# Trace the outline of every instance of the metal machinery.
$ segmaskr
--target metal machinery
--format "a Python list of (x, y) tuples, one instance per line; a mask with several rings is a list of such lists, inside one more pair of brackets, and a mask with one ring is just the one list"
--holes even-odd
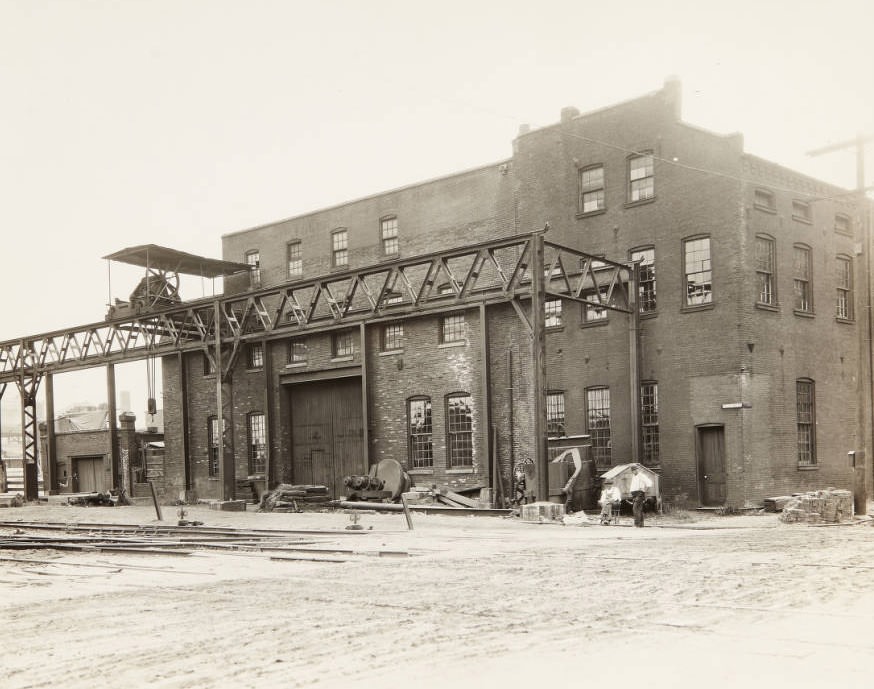
[[(485, 307), (502, 303), (512, 305), (530, 339), (533, 353), (534, 425), (534, 458), (538, 495), (548, 495), (548, 466), (546, 430), (546, 378), (544, 308), (546, 298), (574, 301), (628, 314), (632, 361), (637, 361), (637, 264), (615, 262), (545, 240), (546, 229), (292, 282), (191, 301), (178, 301), (178, 273), (216, 277), (252, 269), (249, 265), (201, 257), (153, 245), (130, 247), (105, 258), (145, 267), (146, 275), (127, 303), (115, 304), (104, 322), (64, 329), (0, 343), (0, 396), (10, 382), (21, 392), (26, 500), (37, 499), (37, 441), (36, 394), (41, 382), (46, 381), (46, 417), (53, 418), (52, 374), (97, 366), (107, 366), (111, 424), (115, 425), (114, 363), (176, 354), (184, 364), (184, 352), (202, 351), (216, 367), (216, 405), (226, 422), (219, 440), (219, 471), (223, 499), (233, 499), (235, 488), (231, 408), (232, 372), (243, 344), (285, 338), (303, 330), (317, 332), (358, 325), (363, 335), (368, 325), (420, 315), (441, 313), (462, 305)], [(119, 461), (114, 450), (112, 460), (112, 480), (119, 480)], [(638, 388), (634, 364), (630, 370), (632, 392)], [(484, 438), (487, 455), (491, 457), (492, 441), (487, 431)], [(53, 431), (49, 423), (48, 452), (53, 453)], [(49, 475), (45, 483), (50, 490), (55, 478)], [(182, 438), (188, 437), (183, 417)], [(635, 426), (634, 455), (638, 449)], [(269, 452), (266, 472), (270, 475)]]

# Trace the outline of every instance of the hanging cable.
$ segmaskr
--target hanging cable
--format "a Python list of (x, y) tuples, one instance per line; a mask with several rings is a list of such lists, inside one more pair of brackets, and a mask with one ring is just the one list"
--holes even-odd
[(146, 359), (147, 383), (147, 412), (153, 419), (157, 412), (156, 401), (156, 359), (155, 355), (149, 355)]

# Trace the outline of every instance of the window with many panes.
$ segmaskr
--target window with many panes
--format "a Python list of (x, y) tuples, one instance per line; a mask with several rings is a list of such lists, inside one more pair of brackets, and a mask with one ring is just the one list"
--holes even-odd
[(298, 240), (287, 243), (287, 277), (292, 278), (301, 277), (303, 273), (302, 264), (302, 245), (301, 241)]
[(684, 240), (683, 246), (685, 277), (685, 303), (688, 307), (712, 303), (712, 271), (710, 241), (709, 237)]
[(812, 292), (812, 282), (811, 251), (809, 247), (796, 244), (793, 248), (793, 287), (794, 309), (799, 312), (813, 313)]
[(287, 352), (287, 364), (292, 365), (306, 363), (308, 350), (306, 340), (303, 338), (296, 338), (288, 341)]
[(854, 315), (853, 312), (853, 284), (852, 263), (850, 258), (846, 257), (838, 257), (836, 260), (836, 317), (843, 320), (852, 320)]
[(207, 419), (208, 429), (208, 477), (218, 477), (220, 472), (219, 465), (220, 431), (219, 419), (216, 416), (212, 416)]
[(638, 285), (638, 296), (640, 313), (651, 313), (656, 311), (657, 302), (656, 297), (656, 276), (655, 269), (654, 248), (645, 248), (632, 251), (630, 255), (632, 261), (639, 262)]
[(203, 372), (204, 376), (213, 375), (216, 373), (216, 366), (214, 357), (208, 354), (204, 353), (203, 356)]
[(415, 397), (408, 400), (409, 465), (410, 469), (427, 469), (433, 467), (432, 407), (430, 397)]
[(554, 328), (562, 326), (562, 299), (549, 299), (545, 301), (545, 313), (544, 326), (548, 328)]
[(612, 464), (611, 449), (612, 444), (611, 437), (611, 426), (610, 393), (609, 388), (605, 387), (586, 388), (586, 401), (587, 429), (591, 438), (593, 455), (597, 468), (608, 467)]
[(353, 333), (349, 330), (332, 333), (332, 356), (336, 358), (353, 356), (354, 351), (353, 338)]
[(652, 381), (641, 382), (641, 394), (640, 401), (641, 407), (642, 459), (644, 464), (648, 466), (658, 466), (660, 462), (659, 433), (658, 384)]
[(264, 362), (264, 348), (263, 343), (251, 343), (247, 345), (247, 369), (259, 369), (263, 368)]
[(603, 164), (584, 168), (579, 170), (579, 204), (578, 208), (580, 213), (589, 213), (605, 209), (604, 172)]
[(251, 250), (245, 253), (245, 263), (250, 266), (250, 285), (254, 288), (260, 287), (261, 283), (260, 256), (260, 252), (257, 250)]
[(398, 221), (397, 217), (389, 217), (380, 220), (381, 230), (381, 241), (383, 254), (387, 256), (399, 254)]
[(332, 266), (337, 267), (348, 266), (348, 231), (345, 229), (338, 229), (331, 233), (332, 261)]
[(251, 474), (260, 474), (265, 473), (267, 453), (265, 414), (258, 412), (254, 412), (247, 415), (247, 449), (249, 472)]
[(630, 202), (634, 202), (649, 199), (654, 197), (654, 160), (651, 154), (633, 156), (628, 160), (629, 180), (628, 197)]
[(465, 324), (464, 313), (460, 314), (453, 314), (441, 317), (440, 322), (440, 343), (446, 343), (463, 342), (465, 339)]
[(394, 290), (389, 290), (384, 293), (383, 298), (383, 305), (389, 305), (398, 304), (403, 302), (403, 295), (401, 292)]
[(464, 392), (447, 396), (446, 402), (448, 468), (469, 467), (473, 465), (473, 440), (472, 397)]
[(567, 435), (566, 431), (565, 410), (565, 396), (563, 391), (547, 392), (546, 401), (547, 433), (548, 437), (563, 437)]
[(582, 292), (582, 298), (588, 300), (581, 304), (581, 318), (584, 323), (590, 323), (606, 321), (608, 316), (608, 310), (599, 304), (607, 303), (608, 286), (602, 286), (598, 292), (592, 291)]
[(816, 454), (815, 431), (816, 420), (815, 409), (815, 394), (814, 381), (807, 379), (796, 380), (796, 412), (797, 434), (797, 457), (799, 466), (814, 466), (817, 462)]
[(755, 239), (755, 260), (757, 295), (756, 299), (757, 303), (770, 306), (776, 306), (775, 248), (775, 241), (770, 237), (758, 235)]
[(792, 205), (792, 218), (795, 220), (807, 223), (812, 223), (812, 213), (810, 204), (807, 202), (799, 200), (793, 200)]
[(392, 351), (401, 350), (403, 346), (404, 328), (403, 323), (390, 323), (383, 326), (381, 333), (381, 347), (382, 351)]

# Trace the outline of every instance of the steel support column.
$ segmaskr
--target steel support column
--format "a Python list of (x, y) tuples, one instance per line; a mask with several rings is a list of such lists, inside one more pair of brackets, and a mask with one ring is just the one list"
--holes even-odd
[(46, 453), (44, 471), (44, 490), (46, 494), (54, 494), (58, 492), (57, 461), (57, 452), (55, 428), (55, 412), (54, 397), (53, 374), (47, 374), (45, 380), (46, 426)]
[(533, 248), (531, 264), (527, 267), (531, 277), (532, 369), (533, 408), (534, 462), (536, 470), (536, 500), (543, 501), (548, 499), (549, 489), (548, 466), (548, 452), (546, 428), (546, 358), (544, 317), (545, 303), (544, 264), (544, 238), (542, 232), (534, 232), (530, 238)]
[(369, 459), (370, 453), (370, 447), (368, 385), (368, 376), (367, 357), (368, 353), (366, 341), (367, 330), (365, 322), (361, 322), (359, 327), (360, 337), (361, 363), (361, 384), (362, 406), (362, 424), (364, 455), (362, 459), (362, 474), (368, 474), (370, 465)]
[(115, 364), (109, 364), (106, 369), (107, 379), (108, 421), (108, 425), (110, 444), (110, 467), (111, 483), (110, 488), (119, 488), (125, 484), (121, 479), (119, 456), (118, 429), (117, 416)]

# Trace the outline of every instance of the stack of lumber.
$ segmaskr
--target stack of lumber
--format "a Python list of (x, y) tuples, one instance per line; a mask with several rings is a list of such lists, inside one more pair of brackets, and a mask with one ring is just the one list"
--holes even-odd
[(851, 491), (831, 488), (825, 490), (813, 491), (792, 496), (790, 500), (784, 506), (779, 518), (783, 523), (795, 523), (799, 522), (808, 524), (829, 523), (839, 523), (853, 518), (853, 496)]
[(261, 500), (259, 511), (266, 512), (300, 512), (308, 507), (321, 506), (330, 500), (327, 487), (322, 485), (311, 485), (281, 484), (272, 490), (264, 493)]

